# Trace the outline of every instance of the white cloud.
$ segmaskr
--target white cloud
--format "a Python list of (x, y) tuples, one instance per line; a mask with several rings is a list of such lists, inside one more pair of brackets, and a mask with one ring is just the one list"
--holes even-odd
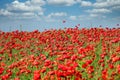
[(31, 12), (27, 12), (29, 13), (24, 13), (21, 15), (26, 16), (34, 16), (35, 14)]
[[(106, 18), (106, 14), (105, 16), (106, 13), (112, 14), (110, 13), (116, 13), (117, 10), (119, 13), (120, 9), (120, 0), (96, 0), (96, 2), (92, 3), (92, 9), (86, 10), (84, 11), (87, 12), (88, 12), (91, 18), (92, 17), (97, 17), (102, 16), (100, 17)], [(103, 14), (104, 14), (104, 15), (103, 16)]]
[(54, 5), (58, 5), (63, 6), (64, 5), (65, 6), (69, 6), (79, 3), (82, 5), (80, 6), (92, 6), (92, 3), (90, 1), (78, 0), (47, 0), (48, 4)]
[(43, 15), (44, 14), (44, 10), (43, 10), (42, 6), (45, 5), (45, 1), (43, 0), (28, 0), (24, 2), (20, 2), (17, 0), (14, 1), (8, 4), (7, 5), (5, 9), (0, 9), (0, 15), (9, 16), (15, 17), (20, 16), (18, 17), (22, 16), (21, 17), (25, 16), (29, 17), (38, 15), (39, 16)]
[(95, 0), (98, 2), (103, 2), (107, 0), (105, 0)]
[(62, 17), (67, 16), (67, 13), (63, 12), (55, 12), (57, 13), (52, 13), (48, 15), (48, 18), (55, 17)]
[(120, 10), (120, 6), (115, 6), (110, 9), (114, 10)]
[(69, 19), (72, 20), (77, 20), (77, 16), (70, 16)]
[(48, 4), (57, 5), (61, 5), (64, 6), (62, 5), (69, 6), (70, 6), (76, 3), (76, 0), (47, 0)]
[(112, 7), (120, 5), (120, 0), (97, 0), (97, 2), (93, 4), (94, 7), (99, 8)]
[(54, 22), (61, 21), (61, 19), (65, 19), (67, 17), (67, 13), (63, 12), (57, 12), (55, 13), (51, 13), (46, 16), (44, 16), (44, 21), (49, 22)]
[(91, 13), (88, 15), (80, 15), (76, 16), (76, 15), (69, 16), (69, 20), (78, 21), (83, 21), (90, 20), (88, 21), (92, 20), (101, 19), (105, 19), (107, 17), (105, 15), (99, 14)]
[(40, 7), (46, 3), (43, 3), (42, 0), (38, 0), (42, 2), (38, 4), (40, 5), (36, 5), (39, 3), (35, 2), (36, 0), (33, 1), (33, 0), (30, 1), (23, 2), (15, 1), (13, 2), (7, 6), (7, 9), (10, 10), (14, 10), (27, 11), (42, 11), (42, 7)]
[[(49, 17), (49, 20), (58, 19), (65, 18), (67, 17), (71, 20), (81, 20), (83, 17), (83, 19), (87, 17), (91, 18), (96, 17), (102, 16), (105, 17), (105, 13), (113, 13), (115, 9), (116, 10), (119, 10), (120, 8), (120, 0), (95, 0), (97, 1), (93, 3), (89, 0), (27, 0), (23, 2), (20, 2), (19, 0), (15, 0), (12, 2), (7, 4), (6, 8), (2, 9), (0, 9), (0, 15), (7, 16), (11, 16), (12, 18), (14, 17), (18, 18), (16, 17), (33, 17), (44, 18), (47, 20)], [(93, 8), (85, 11), (85, 12), (89, 13), (88, 16), (75, 16), (77, 15), (70, 16), (68, 17), (68, 14), (64, 12), (58, 12), (54, 13), (52, 12), (47, 16), (45, 18), (44, 13), (44, 9), (43, 6), (48, 4), (53, 5), (64, 6), (68, 6), (68, 7), (73, 5), (76, 4), (80, 4), (80, 6), (86, 7), (90, 6), (88, 7)]]
[(13, 15), (14, 14), (8, 11), (9, 10), (1, 9), (0, 11), (0, 15), (7, 16)]
[(81, 15), (75, 16), (77, 15), (71, 15), (73, 16), (69, 16), (69, 19), (74, 21), (75, 19), (75, 21), (88, 20), (91, 18), (89, 15)]
[(76, 0), (76, 2), (80, 3), (82, 0)]
[(34, 4), (36, 5), (39, 4), (37, 5), (42, 6), (46, 4), (47, 3), (43, 0), (31, 0), (31, 4)]
[(88, 15), (79, 15), (78, 18), (80, 20), (90, 20), (92, 18)]
[(103, 7), (107, 7), (108, 6), (107, 2), (96, 2), (98, 3), (94, 3), (93, 6), (99, 8)]
[(12, 11), (42, 11), (42, 8), (40, 6), (32, 5), (33, 4), (29, 5), (27, 4), (22, 2), (16, 1), (12, 2), (11, 4), (7, 5), (7, 10)]
[(81, 1), (81, 6), (85, 6), (84, 7), (88, 6), (92, 6), (92, 3), (89, 1)]
[(89, 16), (92, 18), (105, 18), (107, 17), (101, 14), (97, 14), (91, 13)]
[(104, 8), (100, 8), (102, 9), (98, 9), (86, 10), (86, 12), (91, 13), (99, 13), (97, 14), (104, 13), (110, 13), (112, 11)]
[(90, 17), (98, 17), (98, 14), (90, 14)]

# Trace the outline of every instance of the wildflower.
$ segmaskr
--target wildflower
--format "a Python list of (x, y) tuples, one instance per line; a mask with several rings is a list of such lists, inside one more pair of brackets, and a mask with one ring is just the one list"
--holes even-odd
[(4, 69), (5, 68), (0, 67), (0, 75), (3, 73)]
[(34, 78), (33, 76), (34, 79), (32, 80), (40, 80), (40, 71), (34, 71)]

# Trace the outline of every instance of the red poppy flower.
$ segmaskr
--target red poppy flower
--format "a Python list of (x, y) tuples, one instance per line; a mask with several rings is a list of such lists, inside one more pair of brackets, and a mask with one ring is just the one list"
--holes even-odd
[(5, 76), (4, 74), (1, 78), (1, 80), (8, 80), (9, 76), (7, 73)]
[(33, 80), (40, 80), (40, 71), (34, 71), (34, 75)]
[(109, 64), (109, 68), (112, 69), (114, 68), (114, 65), (113, 64)]
[(94, 72), (94, 67), (93, 66), (89, 66), (87, 69), (88, 74), (90, 74)]
[(84, 63), (82, 66), (82, 68), (85, 68), (89, 65), (85, 63)]
[(14, 80), (21, 80), (19, 78), (15, 78)]
[(5, 68), (0, 67), (0, 75), (3, 73), (4, 69)]
[(119, 75), (120, 73), (120, 65), (118, 65), (117, 68)]
[(107, 69), (104, 69), (102, 72), (102, 78), (103, 80), (107, 80), (108, 76)]

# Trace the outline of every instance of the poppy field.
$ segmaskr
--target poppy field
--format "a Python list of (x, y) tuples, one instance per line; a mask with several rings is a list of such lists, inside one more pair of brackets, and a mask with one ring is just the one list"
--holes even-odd
[(23, 31), (18, 31), (18, 30), (10, 32), (4, 32), (0, 31), (0, 80), (120, 80), (120, 28), (88, 28), (90, 29), (84, 28), (80, 29), (76, 26), (75, 28), (56, 29), (45, 30), (41, 32), (37, 30), (31, 32)]

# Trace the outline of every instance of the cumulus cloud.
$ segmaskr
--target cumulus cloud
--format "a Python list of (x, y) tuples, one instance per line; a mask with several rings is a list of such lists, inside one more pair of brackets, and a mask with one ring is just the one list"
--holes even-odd
[(80, 0), (47, 0), (48, 4), (55, 5), (64, 6), (62, 5), (67, 6), (71, 6), (75, 4), (80, 3), (81, 6), (92, 6), (92, 3), (90, 1)]
[(90, 17), (98, 17), (98, 14), (90, 14)]
[(31, 0), (31, 3), (30, 1), (28, 5), (28, 2), (20, 2), (16, 0), (17, 1), (12, 2), (12, 3), (7, 5), (7, 10), (12, 11), (22, 11), (20, 12), (25, 11), (31, 11), (29, 12), (34, 11), (42, 11), (42, 9), (41, 5), (37, 6), (39, 5), (33, 5)]
[(120, 0), (97, 0), (97, 2), (93, 4), (94, 7), (99, 8), (111, 7), (118, 6), (120, 5)]
[(90, 13), (92, 14), (88, 15), (92, 18), (105, 18), (107, 17), (101, 14)]
[(86, 10), (86, 12), (93, 13), (100, 13), (98, 14), (103, 13), (110, 13), (112, 11), (104, 8), (100, 8), (102, 9), (98, 9)]
[[(104, 14), (105, 15), (107, 13), (116, 13), (116, 11), (119, 12), (120, 10), (119, 11), (120, 7), (120, 0), (96, 0), (96, 2), (92, 3), (92, 9), (86, 10), (84, 11), (90, 13), (90, 16), (93, 17), (99, 17), (100, 16)], [(102, 17), (105, 18), (105, 16)], [(98, 15), (99, 15), (99, 16), (98, 16)]]
[(88, 6), (92, 6), (92, 3), (89, 1), (81, 1), (81, 6), (86, 6), (84, 7)]
[(77, 20), (77, 16), (70, 16), (69, 19), (72, 20)]
[(85, 20), (89, 20), (90, 18), (90, 16), (88, 15), (79, 15), (75, 16), (77, 15), (71, 15), (73, 16), (69, 16), (69, 19), (74, 21)]
[(63, 12), (57, 12), (53, 13), (54, 12), (51, 13), (46, 16), (44, 16), (44, 20), (47, 22), (54, 22), (61, 21), (61, 19), (64, 19), (68, 16), (67, 13)]
[[(52, 12), (50, 13), (46, 16), (45, 17), (44, 15), (45, 9), (43, 9), (48, 7), (46, 7), (46, 5), (50, 5), (65, 6), (72, 6), (76, 4), (78, 4), (83, 7), (87, 7), (85, 11), (86, 13), (87, 11), (88, 15), (87, 17), (100, 17), (98, 16), (104, 15), (104, 17), (106, 13), (111, 13), (116, 12), (113, 10), (117, 10), (117, 12), (119, 11), (120, 7), (120, 0), (95, 0), (95, 2), (91, 2), (90, 0), (27, 0), (23, 2), (20, 2), (19, 0), (15, 0), (12, 2), (7, 4), (6, 7), (7, 8), (0, 9), (0, 15), (7, 16), (11, 16), (12, 18), (14, 17), (18, 18), (16, 17), (34, 17), (43, 18), (43, 17), (40, 16), (44, 16), (44, 17), (45, 18), (47, 19), (45, 20), (52, 18), (56, 18), (60, 19), (62, 16), (63, 18), (67, 16), (70, 20), (84, 19), (84, 17), (85, 17), (87, 16), (75, 16), (77, 15), (70, 16), (71, 14), (70, 12), (70, 15), (65, 12), (54, 12), (56, 13)], [(45, 6), (44, 8), (43, 8), (44, 4)], [(87, 8), (90, 7), (89, 9)], [(81, 9), (80, 11), (82, 11)]]
[(120, 10), (120, 6), (115, 6), (110, 9), (114, 10)]
[(1, 9), (0, 11), (0, 15), (7, 16), (13, 15), (14, 14), (8, 11), (9, 10)]
[(52, 13), (48, 15), (49, 18), (54, 17), (62, 17), (67, 16), (67, 13), (63, 12), (55, 12), (57, 13)]
[(0, 9), (0, 15), (9, 16), (16, 17), (20, 16), (18, 17), (23, 17), (24, 16), (29, 17), (38, 15), (39, 16), (44, 14), (44, 10), (43, 10), (42, 6), (45, 5), (45, 1), (43, 0), (28, 0), (24, 2), (21, 2), (17, 0), (16, 0), (12, 2), (8, 4), (7, 4), (5, 9)]
[(31, 2), (30, 3), (34, 5), (37, 5), (42, 6), (46, 4), (47, 3), (43, 0), (31, 0)]
[(69, 6), (70, 6), (76, 3), (76, 0), (47, 0), (48, 4), (55, 5), (61, 5), (64, 6), (62, 5)]

